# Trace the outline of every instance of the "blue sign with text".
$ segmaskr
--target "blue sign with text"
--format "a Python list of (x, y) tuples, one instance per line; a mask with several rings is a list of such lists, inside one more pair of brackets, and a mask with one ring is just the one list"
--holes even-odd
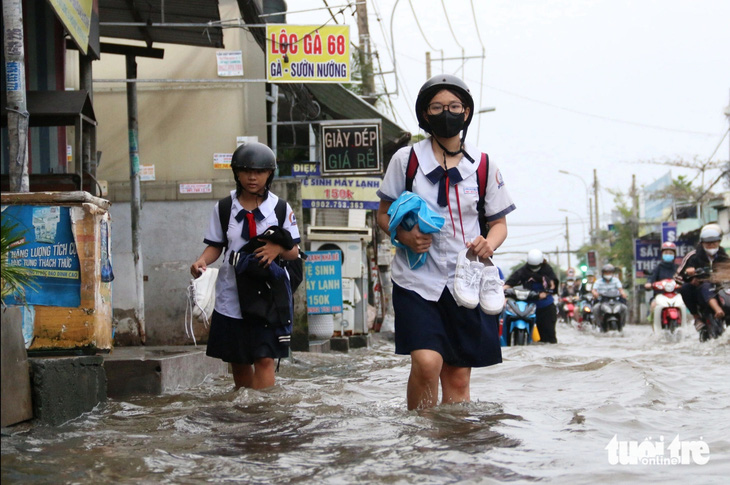
[(4, 223), (17, 226), (15, 230), (24, 234), (24, 242), (11, 247), (8, 253), (7, 265), (32, 269), (35, 274), (33, 280), (37, 288), (25, 288), (25, 302), (18, 298), (9, 297), (6, 302), (12, 305), (38, 305), (68, 307), (78, 307), (80, 303), (80, 265), (70, 219), (69, 208), (57, 206), (5, 206), (2, 211), (2, 218)]
[(341, 313), (343, 304), (342, 291), (342, 254), (338, 251), (314, 251), (307, 253), (307, 258), (305, 262), (307, 306), (309, 314), (320, 314)]

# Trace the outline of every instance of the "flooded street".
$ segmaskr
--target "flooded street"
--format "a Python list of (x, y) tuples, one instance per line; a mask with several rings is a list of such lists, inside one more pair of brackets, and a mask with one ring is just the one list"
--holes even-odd
[[(233, 392), (231, 377), (214, 377), (197, 388), (159, 397), (137, 397), (122, 401), (110, 400), (91, 413), (57, 428), (18, 426), (4, 430), (15, 434), (2, 436), (2, 483), (175, 483), (230, 482), (257, 483), (491, 483), (503, 482), (594, 483), (726, 483), (730, 472), (730, 331), (717, 341), (699, 344), (694, 328), (676, 342), (655, 338), (648, 326), (628, 326), (622, 335), (601, 335), (558, 324), (559, 344), (504, 349), (504, 364), (472, 371), (472, 404), (442, 406), (422, 413), (406, 411), (405, 390), (410, 360), (393, 354), (393, 343), (379, 337), (371, 348), (343, 354), (295, 353), (293, 360), (282, 363), (276, 386), (270, 390)], [(617, 440), (664, 444), (664, 458), (670, 458), (670, 442), (705, 442), (710, 452), (687, 456), (688, 464), (611, 464), (607, 447), (616, 434)], [(706, 465), (696, 463), (709, 456)]]

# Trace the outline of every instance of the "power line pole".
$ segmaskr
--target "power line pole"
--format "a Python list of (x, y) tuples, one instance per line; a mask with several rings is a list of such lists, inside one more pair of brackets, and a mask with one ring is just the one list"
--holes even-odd
[(3, 0), (4, 46), (6, 80), (6, 91), (8, 126), (9, 150), (9, 172), (10, 190), (14, 192), (29, 192), (28, 161), (28, 135), (29, 115), (27, 111), (24, 54), (24, 32), (22, 18), (22, 0)]
[(594, 167), (593, 171), (594, 177), (594, 196), (595, 218), (595, 225), (596, 235), (598, 238), (598, 232), (600, 229), (599, 209), (598, 196), (598, 192), (599, 188), (597, 176), (597, 171)]
[(375, 90), (372, 63), (372, 59), (370, 43), (369, 28), (367, 12), (367, 1), (361, 1), (356, 3), (357, 22), (359, 38), (359, 57), (362, 80), (361, 89), (363, 98), (373, 106), (377, 100), (377, 97), (372, 96)]
[(570, 242), (569, 227), (569, 223), (568, 216), (565, 217), (566, 229), (566, 236), (567, 256), (567, 260), (568, 270), (571, 266), (570, 251)]
[(426, 58), (426, 79), (430, 79), (432, 77), (431, 70), (431, 55), (430, 51), (425, 52)]

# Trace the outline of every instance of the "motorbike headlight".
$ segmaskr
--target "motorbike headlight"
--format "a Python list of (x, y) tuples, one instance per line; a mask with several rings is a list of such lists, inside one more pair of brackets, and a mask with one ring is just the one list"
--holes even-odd
[(676, 288), (676, 282), (673, 280), (667, 280), (664, 284), (664, 291), (669, 292), (673, 292)]

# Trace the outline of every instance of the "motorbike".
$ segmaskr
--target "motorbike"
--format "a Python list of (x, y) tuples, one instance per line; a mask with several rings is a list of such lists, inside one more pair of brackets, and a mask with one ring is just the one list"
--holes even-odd
[(505, 292), (506, 301), (505, 308), (502, 315), (500, 331), (500, 340), (502, 346), (520, 345), (529, 345), (532, 341), (532, 334), (536, 321), (536, 304), (533, 302), (537, 300), (538, 293), (530, 290), (519, 288), (507, 288)]
[(607, 332), (610, 330), (622, 331), (624, 325), (627, 308), (621, 299), (619, 290), (609, 290), (606, 293), (599, 295), (598, 306), (600, 313), (600, 320), (597, 322), (602, 332)]
[(584, 299), (578, 302), (578, 310), (579, 320), (581, 324), (585, 323), (589, 324), (593, 324), (594, 322), (593, 306), (590, 300)]
[[(714, 314), (706, 309), (699, 308), (699, 313), (702, 320), (705, 324), (699, 331), (699, 340), (702, 342), (712, 339), (718, 338), (723, 333), (726, 326), (730, 326), (730, 282), (726, 281), (721, 283), (715, 282), (711, 282), (711, 293), (716, 299), (725, 312), (725, 319), (717, 319)], [(700, 278), (705, 278), (710, 276), (712, 272), (703, 268), (696, 271)]]
[(655, 297), (655, 306), (653, 316), (653, 330), (658, 333), (662, 330), (666, 330), (673, 334), (679, 327), (687, 324), (687, 314), (686, 307), (681, 296), (677, 291), (677, 284), (672, 278), (653, 282), (652, 287), (657, 293)]
[(576, 306), (577, 296), (571, 296), (567, 297), (561, 297), (561, 315), (563, 320), (567, 323), (571, 323), (577, 320), (576, 315)]

